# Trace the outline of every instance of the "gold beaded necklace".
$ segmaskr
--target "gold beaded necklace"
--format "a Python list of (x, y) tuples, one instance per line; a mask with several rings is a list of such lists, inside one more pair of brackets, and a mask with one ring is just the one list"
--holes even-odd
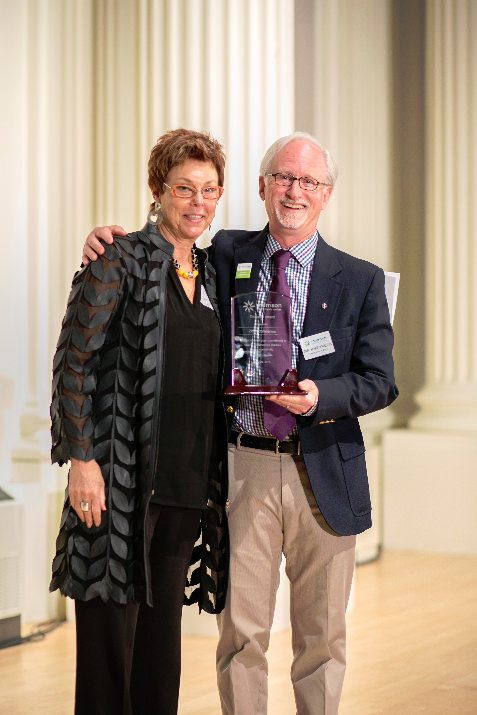
[(175, 257), (172, 257), (172, 262), (179, 276), (184, 278), (195, 279), (198, 275), (199, 262), (195, 246), (191, 247), (192, 265), (192, 271), (186, 271), (181, 269), (180, 265)]

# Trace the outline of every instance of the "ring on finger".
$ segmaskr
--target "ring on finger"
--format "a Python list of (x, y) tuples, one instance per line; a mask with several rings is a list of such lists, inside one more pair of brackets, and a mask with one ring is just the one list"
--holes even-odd
[(89, 502), (83, 501), (83, 499), (80, 503), (80, 507), (83, 512), (88, 512), (89, 510)]

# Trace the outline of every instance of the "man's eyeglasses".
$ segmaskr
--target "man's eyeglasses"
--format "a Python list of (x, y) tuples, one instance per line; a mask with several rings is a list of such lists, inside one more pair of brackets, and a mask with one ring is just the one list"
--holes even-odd
[(217, 186), (209, 186), (202, 188), (196, 188), (190, 185), (182, 184), (171, 186), (164, 182), (164, 185), (168, 187), (172, 192), (173, 195), (178, 198), (190, 198), (198, 192), (200, 192), (205, 200), (218, 200), (221, 196), (224, 190), (223, 187)]
[(267, 173), (264, 175), (274, 177), (275, 181), (278, 185), (288, 187), (292, 186), (295, 181), (298, 181), (299, 185), (303, 190), (310, 191), (316, 191), (320, 185), (327, 186), (331, 186), (328, 183), (322, 182), (310, 177), (296, 177), (292, 175), (280, 172), (274, 173)]

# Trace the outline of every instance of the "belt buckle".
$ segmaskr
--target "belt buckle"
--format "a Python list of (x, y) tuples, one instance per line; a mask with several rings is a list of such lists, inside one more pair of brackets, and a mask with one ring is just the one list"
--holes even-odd
[[(281, 452), (280, 449), (280, 442), (277, 438), (276, 440), (275, 449), (275, 453), (276, 455), (284, 453), (293, 455), (294, 454), (293, 450), (289, 452)], [(296, 456), (300, 456), (301, 454), (301, 444), (300, 440), (297, 440)]]

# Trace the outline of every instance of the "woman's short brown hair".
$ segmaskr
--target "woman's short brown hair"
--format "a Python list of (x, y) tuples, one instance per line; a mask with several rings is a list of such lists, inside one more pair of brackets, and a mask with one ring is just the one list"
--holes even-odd
[(189, 159), (194, 159), (206, 162), (211, 162), (217, 170), (219, 186), (223, 186), (224, 181), (225, 159), (224, 150), (220, 143), (208, 134), (183, 128), (179, 128), (165, 133), (159, 138), (151, 151), (148, 166), (148, 176), (149, 186), (154, 195), (162, 194), (164, 183), (170, 170)]

